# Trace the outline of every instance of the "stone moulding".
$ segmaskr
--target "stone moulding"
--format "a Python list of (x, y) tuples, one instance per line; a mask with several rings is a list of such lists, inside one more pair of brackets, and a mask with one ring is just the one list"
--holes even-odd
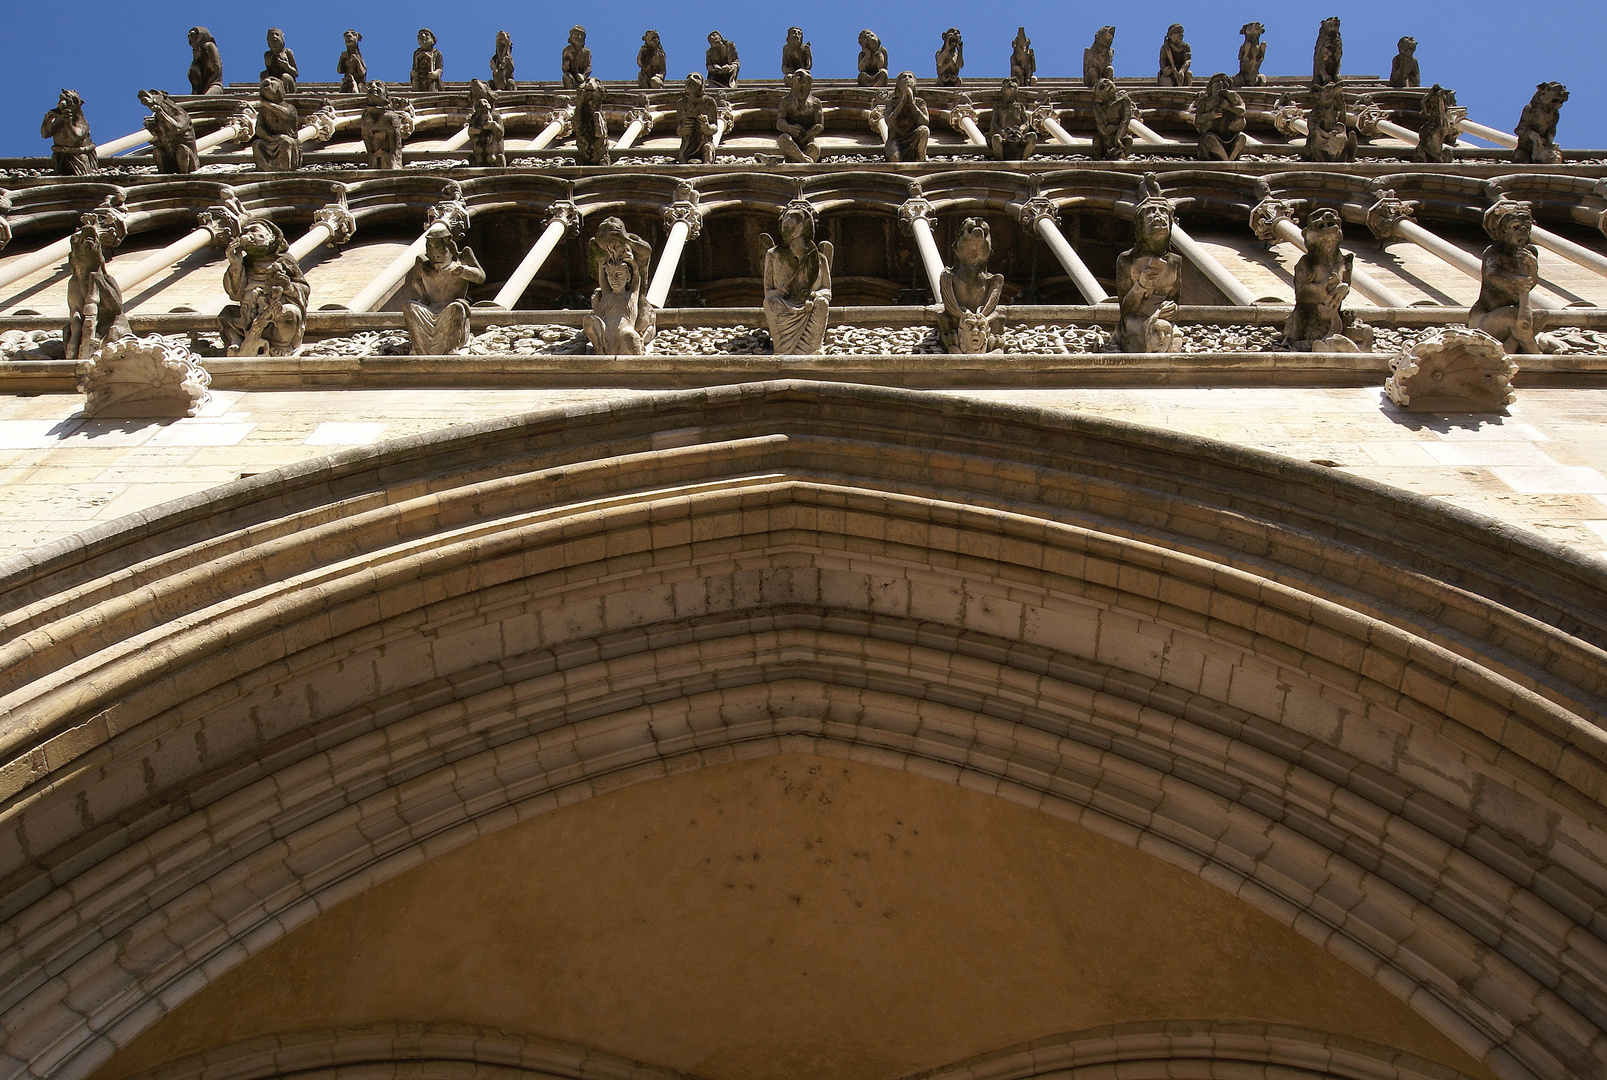
[(1435, 332), (1391, 358), (1391, 374), (1385, 384), (1385, 395), (1398, 406), (1413, 412), (1453, 412), (1504, 413), (1517, 398), (1511, 384), (1519, 367), (1491, 335), (1471, 328), (1451, 326)]
[(81, 375), (79, 390), (86, 394), (85, 417), (133, 417), (166, 418), (195, 417), (210, 398), (210, 376), (187, 348), (152, 336), (145, 338), (128, 337), (106, 344)]

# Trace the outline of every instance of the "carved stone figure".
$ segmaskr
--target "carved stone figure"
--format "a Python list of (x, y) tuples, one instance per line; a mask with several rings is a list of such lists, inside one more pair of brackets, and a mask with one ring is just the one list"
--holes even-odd
[(230, 356), (292, 356), (302, 345), (311, 290), (296, 259), (289, 252), (289, 245), (278, 226), (263, 218), (247, 219), (227, 248), (223, 286), (231, 301), (218, 315), (218, 326)]
[(811, 70), (813, 66), (812, 59), (812, 45), (803, 38), (802, 28), (794, 26), (788, 29), (782, 52), (781, 65), (784, 79), (798, 69)]
[(1191, 58), (1191, 48), (1184, 40), (1184, 27), (1174, 22), (1169, 28), (1160, 49), (1159, 60), (1158, 85), (1179, 87), (1192, 85)]
[(1036, 147), (1037, 134), (1033, 121), (1033, 110), (1021, 101), (1018, 82), (1014, 77), (1003, 80), (999, 97), (990, 114), (988, 133), (989, 145), (995, 160), (1025, 160), (1031, 157)]
[(1083, 72), (1083, 80), (1086, 87), (1094, 88), (1102, 78), (1114, 80), (1113, 54), (1114, 26), (1107, 25), (1102, 27), (1096, 32), (1093, 44), (1084, 51)]
[(964, 65), (963, 52), (963, 43), (960, 32), (956, 27), (950, 27), (943, 32), (941, 46), (935, 55), (938, 86), (957, 86), (962, 84), (960, 72)]
[(418, 46), (414, 51), (410, 75), (410, 86), (418, 91), (440, 91), (442, 87), (444, 60), (436, 45), (438, 39), (430, 29), (419, 29), (417, 36)]
[(576, 147), (576, 162), (583, 165), (607, 165), (611, 163), (608, 122), (603, 106), (606, 99), (606, 90), (596, 78), (587, 78), (577, 90), (572, 124)]
[(1100, 160), (1117, 160), (1130, 157), (1133, 140), (1129, 125), (1137, 115), (1136, 107), (1130, 95), (1119, 89), (1111, 78), (1101, 78), (1094, 88), (1093, 103), (1094, 134), (1092, 156)]
[(441, 198), (426, 213), (426, 225), (430, 226), (439, 223), (446, 226), (455, 243), (460, 243), (467, 236), (470, 222), (469, 210), (463, 197), (462, 185), (457, 180), (447, 180), (443, 186)]
[(1036, 85), (1036, 62), (1035, 53), (1023, 27), (1018, 27), (1018, 33), (1013, 42), (1011, 61), (1011, 77), (1015, 79), (1020, 86)]
[(1137, 205), (1135, 217), (1135, 246), (1117, 257), (1116, 284), (1120, 314), (1115, 336), (1121, 352), (1169, 352), (1182, 351), (1182, 335), (1173, 324), (1181, 286), (1182, 258), (1170, 250), (1171, 231), (1175, 218), (1171, 203), (1164, 197), (1152, 173), (1142, 180), (1146, 197)]
[(681, 141), (678, 156), (678, 162), (687, 163), (695, 160), (708, 164), (713, 164), (716, 149), (713, 139), (718, 120), (718, 106), (716, 100), (705, 93), (703, 78), (695, 73), (687, 75), (684, 91), (680, 98), (677, 110), (677, 131)]
[(1524, 107), (1515, 131), (1519, 143), (1513, 152), (1513, 160), (1519, 163), (1560, 164), (1564, 158), (1555, 138), (1561, 107), (1570, 97), (1564, 84), (1552, 81), (1539, 84), (1529, 104)]
[(1266, 45), (1261, 40), (1261, 35), (1266, 31), (1262, 23), (1251, 22), (1243, 25), (1240, 32), (1245, 39), (1238, 52), (1239, 70), (1232, 78), (1232, 84), (1237, 87), (1266, 85), (1267, 80), (1260, 70), (1266, 54)]
[(470, 88), (471, 115), (468, 124), (470, 138), (471, 164), (482, 167), (504, 167), (506, 163), (504, 136), (505, 126), (496, 104), (495, 91), (480, 79), (473, 79)]
[(389, 89), (383, 81), (375, 80), (367, 85), (364, 111), (359, 124), (368, 159), (368, 167), (375, 169), (393, 169), (403, 167), (402, 145), (414, 130), (414, 120), (410, 107), (393, 105)]
[(1235, 161), (1244, 150), (1247, 140), (1244, 130), (1246, 126), (1246, 107), (1242, 96), (1235, 90), (1229, 76), (1220, 72), (1211, 76), (1204, 91), (1196, 97), (1194, 105), (1194, 122), (1199, 138), (1197, 156), (1203, 160)]
[(1342, 51), (1342, 41), (1339, 18), (1331, 16), (1322, 20), (1314, 48), (1314, 61), (1312, 87), (1317, 89), (1340, 82)]
[(403, 313), (409, 335), (411, 355), (451, 355), (462, 351), (470, 342), (469, 307), (466, 297), (470, 287), (484, 282), (487, 278), (469, 247), (459, 248), (446, 224), (438, 221), (426, 230), (425, 251), (415, 261), (407, 276), (407, 283), (416, 297), (404, 306)]
[(592, 297), (591, 314), (583, 318), (582, 326), (594, 352), (601, 355), (642, 355), (648, 352), (656, 332), (654, 308), (646, 299), (652, 246), (640, 237), (627, 231), (622, 219), (611, 217), (602, 221), (588, 247), (591, 269), (597, 283)]
[(198, 167), (198, 154), (192, 120), (186, 111), (163, 90), (140, 90), (136, 96), (153, 114), (144, 120), (143, 125), (150, 134), (157, 171), (161, 173), (189, 174)]
[(1443, 163), (1454, 159), (1451, 151), (1457, 132), (1449, 111), (1454, 97), (1435, 83), (1423, 97), (1420, 108), (1425, 121), (1419, 129), (1419, 142), (1413, 153), (1413, 161)]
[(997, 309), (1005, 281), (1004, 277), (986, 271), (992, 252), (990, 225), (981, 217), (969, 217), (962, 222), (953, 250), (953, 266), (943, 271), (939, 281), (943, 311), (938, 317), (939, 338), (945, 350), (951, 353), (982, 353), (996, 351), (1004, 320)]
[(107, 341), (132, 335), (123, 306), (122, 291), (106, 265), (106, 249), (118, 246), (126, 234), (113, 225), (113, 221), (93, 212), (81, 215), (79, 227), (69, 240), (67, 300), (69, 319), (63, 333), (66, 360), (88, 360)]
[(663, 88), (667, 69), (665, 52), (661, 44), (657, 30), (647, 30), (643, 36), (643, 44), (639, 50), (637, 60), (639, 70), (637, 86), (644, 88)]
[(1342, 85), (1332, 81), (1316, 91), (1316, 100), (1306, 119), (1308, 129), (1303, 154), (1305, 160), (1316, 162), (1350, 162), (1356, 159), (1358, 140), (1357, 133), (1349, 127), (1346, 115)]
[(813, 94), (813, 80), (811, 72), (805, 68), (798, 68), (786, 77), (790, 92), (782, 98), (777, 111), (777, 145), (787, 160), (798, 162), (818, 162), (821, 155), (821, 148), (817, 141), (824, 128), (824, 110), (820, 99)]
[(354, 29), (348, 29), (343, 34), (344, 49), (337, 62), (336, 72), (341, 76), (340, 90), (344, 93), (364, 92), (367, 85), (367, 67), (360, 50), (361, 34)]
[(1307, 250), (1296, 265), (1294, 272), (1294, 307), (1283, 330), (1286, 345), (1297, 351), (1328, 352), (1370, 351), (1373, 337), (1371, 328), (1355, 320), (1354, 313), (1343, 310), (1343, 302), (1350, 289), (1354, 255), (1341, 252), (1342, 224), (1339, 214), (1330, 208), (1320, 208), (1308, 215), (1302, 233)]
[(591, 52), (586, 44), (587, 37), (585, 27), (577, 25), (569, 30), (568, 41), (561, 53), (561, 68), (562, 84), (565, 89), (575, 89), (586, 79), (592, 76), (592, 61)]
[(265, 78), (271, 76), (277, 77), (283, 84), (287, 94), (295, 91), (298, 71), (293, 51), (286, 47), (284, 34), (279, 28), (271, 28), (267, 34), (267, 49), (264, 54), (264, 68), (260, 77)]
[(492, 74), (491, 87), (498, 91), (512, 91), (516, 89), (514, 77), (515, 66), (512, 51), (511, 35), (505, 30), (498, 30), (495, 39), (494, 54), (488, 63)]
[(887, 86), (889, 79), (887, 50), (883, 47), (877, 34), (869, 29), (860, 31), (858, 38), (860, 49), (858, 57), (858, 86)]
[(1420, 87), (1420, 65), (1414, 54), (1418, 43), (1414, 37), (1404, 36), (1398, 40), (1398, 54), (1392, 61), (1389, 83), (1393, 88)]
[(223, 93), (223, 85), (221, 55), (213, 37), (205, 27), (195, 26), (188, 31), (187, 36), (192, 52), (192, 61), (188, 73), (192, 95), (210, 95)]
[(778, 221), (779, 244), (767, 234), (760, 234), (766, 247), (763, 262), (764, 309), (775, 355), (813, 355), (821, 352), (829, 316), (833, 246), (824, 240), (817, 243), (815, 212), (808, 202), (796, 198), (783, 209)]
[(708, 85), (732, 88), (737, 87), (740, 64), (735, 44), (725, 39), (717, 32), (710, 32), (708, 36), (708, 48), (706, 52), (706, 65)]
[(1505, 413), (1516, 396), (1510, 384), (1519, 367), (1493, 338), (1478, 330), (1451, 326), (1436, 330), (1390, 359), (1391, 372), (1384, 389), (1391, 401), (1410, 412), (1451, 413)]
[(83, 416), (97, 418), (176, 418), (197, 416), (209, 400), (210, 376), (186, 346), (165, 341), (155, 334), (142, 339), (129, 335), (104, 345), (80, 380), (79, 390), (86, 395)]
[(52, 160), (55, 173), (59, 175), (87, 175), (98, 169), (98, 157), (87, 119), (83, 114), (83, 101), (75, 90), (63, 89), (59, 94), (57, 106), (46, 113), (41, 125), (41, 136), (52, 139)]
[(930, 117), (929, 108), (916, 92), (916, 76), (911, 72), (905, 71), (898, 74), (890, 99), (884, 108), (884, 117), (887, 133), (884, 155), (889, 162), (910, 161), (925, 161), (930, 130)]
[(1484, 250), (1481, 265), (1481, 291), (1468, 315), (1467, 326), (1488, 333), (1508, 353), (1541, 354), (1544, 350), (1537, 334), (1543, 327), (1543, 313), (1538, 314), (1532, 309), (1531, 292), (1538, 284), (1538, 248), (1531, 243), (1532, 211), (1530, 203), (1500, 197), (1483, 214), (1483, 227), (1493, 243)]
[(280, 79), (269, 75), (261, 80), (256, 110), (257, 120), (251, 146), (256, 168), (261, 171), (292, 171), (300, 167), (302, 154), (298, 133), (300, 128), (299, 112), (294, 105), (286, 101), (284, 86)]

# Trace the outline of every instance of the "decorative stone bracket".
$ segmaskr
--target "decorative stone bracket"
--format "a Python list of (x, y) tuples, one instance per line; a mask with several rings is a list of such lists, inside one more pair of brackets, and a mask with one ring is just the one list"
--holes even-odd
[(1282, 238), (1278, 236), (1277, 227), (1280, 221), (1295, 222), (1295, 209), (1292, 203), (1267, 195), (1250, 212), (1249, 223), (1252, 230), (1259, 239), (1268, 244), (1277, 242)]
[(915, 221), (921, 220), (931, 224), (935, 219), (935, 210), (931, 203), (925, 199), (919, 188), (912, 185), (912, 192), (909, 198), (899, 206), (898, 215), (903, 230), (907, 233), (912, 232)]
[(1270, 119), (1275, 129), (1286, 137), (1299, 137), (1305, 134), (1298, 125), (1304, 125), (1306, 117), (1305, 111), (1286, 95), (1278, 99), (1271, 110)]
[(577, 206), (573, 201), (565, 200), (553, 203), (548, 207), (547, 223), (558, 222), (563, 224), (566, 235), (573, 237), (578, 234), (581, 221), (581, 215)]
[(4, 249), (9, 243), (12, 237), (12, 231), (7, 216), (12, 208), (9, 192), (0, 188), (0, 250)]
[(198, 227), (207, 229), (212, 235), (211, 244), (215, 247), (222, 247), (238, 236), (246, 215), (232, 188), (227, 188), (220, 202), (205, 209), (198, 214)]
[(336, 201), (323, 207), (316, 211), (313, 218), (315, 225), (322, 225), (328, 229), (330, 236), (326, 246), (333, 248), (338, 247), (350, 241), (356, 231), (356, 219), (347, 207), (347, 191), (343, 184), (336, 191)]
[(879, 104), (867, 110), (867, 121), (870, 128), (881, 135), (880, 125), (885, 121), (885, 104)]
[(1357, 103), (1353, 111), (1349, 112), (1347, 119), (1362, 137), (1372, 139), (1382, 134), (1380, 124), (1389, 120), (1388, 114), (1376, 104), (1370, 101)]
[(1397, 238), (1399, 224), (1414, 217), (1415, 209), (1410, 202), (1395, 197), (1394, 191), (1389, 189), (1380, 189), (1377, 193), (1378, 199), (1367, 211), (1366, 224), (1375, 237), (1380, 240), (1388, 240)]
[(1029, 229), (1036, 229), (1041, 221), (1047, 220), (1058, 227), (1060, 215), (1059, 207), (1053, 200), (1037, 194), (1020, 205), (1017, 211), (1017, 215), (1022, 225)]
[(949, 125), (955, 131), (963, 135), (967, 134), (963, 126), (963, 121), (969, 120), (973, 125), (978, 124), (978, 113), (969, 98), (962, 94), (957, 94), (949, 110)]
[(303, 119), (315, 129), (314, 141), (321, 143), (328, 142), (335, 134), (337, 119), (335, 111), (332, 105), (326, 104), (322, 107)]
[(674, 202), (662, 209), (662, 219), (664, 227), (667, 231), (677, 224), (685, 224), (688, 229), (688, 240), (696, 240), (701, 235), (702, 215), (699, 206), (699, 192), (689, 184), (683, 183), (677, 189)]
[(1385, 384), (1385, 393), (1393, 403), (1412, 412), (1505, 412), (1516, 396), (1510, 384), (1519, 367), (1492, 336), (1475, 329), (1452, 326), (1439, 329), (1390, 359), (1392, 373)]
[(236, 143), (249, 143), (254, 139), (257, 119), (255, 111), (250, 108), (242, 108), (240, 112), (230, 119), (227, 126), (235, 127), (235, 135), (232, 141)]
[(154, 335), (144, 338), (126, 337), (105, 344), (80, 377), (79, 390), (86, 394), (85, 417), (142, 417), (165, 418), (194, 417), (209, 400), (210, 376), (186, 347), (164, 341)]

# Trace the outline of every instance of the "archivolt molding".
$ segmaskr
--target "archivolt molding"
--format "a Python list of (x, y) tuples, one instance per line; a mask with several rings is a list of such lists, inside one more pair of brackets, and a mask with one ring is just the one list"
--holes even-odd
[(700, 764), (793, 751), (847, 757), (981, 789), (1074, 821), (1200, 874), (1366, 971), (1502, 1077), (1604, 1076), (1607, 958), (1598, 911), (1607, 889), (1600, 732), (1607, 581), (1600, 568), (1416, 500), (1276, 458), (1120, 424), (883, 390), (778, 384), (674, 395), (514, 419), (363, 450), (246, 482), (11, 563), (0, 583), (10, 613), (1, 625), (0, 1012), (8, 1076), (80, 1077), (202, 986), (321, 910), (442, 851), (576, 799)]

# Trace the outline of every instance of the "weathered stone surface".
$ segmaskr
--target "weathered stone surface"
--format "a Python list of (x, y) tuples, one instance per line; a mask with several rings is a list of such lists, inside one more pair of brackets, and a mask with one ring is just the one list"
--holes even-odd
[(1037, 67), (1035, 51), (1024, 27), (1019, 27), (1018, 32), (1012, 44), (1011, 65), (1011, 76), (1021, 87), (1030, 86), (1037, 83), (1036, 71)]
[(193, 123), (187, 111), (179, 105), (165, 92), (153, 89), (139, 91), (138, 98), (152, 113), (142, 124), (151, 135), (151, 142), (158, 171), (163, 173), (190, 174), (199, 166)]
[(1130, 157), (1132, 153), (1133, 137), (1130, 128), (1131, 122), (1139, 116), (1131, 95), (1119, 89), (1112, 78), (1101, 78), (1094, 88), (1093, 116), (1095, 127), (1092, 155), (1096, 160), (1118, 160)]
[(916, 91), (916, 78), (912, 71), (903, 71), (898, 76), (889, 99), (883, 106), (883, 117), (887, 132), (884, 154), (887, 161), (892, 162), (926, 160), (930, 129), (930, 115), (928, 107)]
[(367, 84), (365, 104), (361, 119), (361, 134), (370, 169), (393, 169), (403, 167), (402, 147), (407, 138), (411, 136), (415, 125), (415, 114), (411, 102), (404, 100), (398, 103), (393, 101), (389, 87), (382, 81), (376, 80)]
[(469, 93), (471, 111), (468, 123), (472, 163), (481, 167), (503, 167), (507, 164), (504, 145), (505, 126), (496, 102), (496, 92), (480, 79), (473, 79)]
[(518, 88), (514, 78), (515, 66), (512, 51), (511, 35), (505, 30), (499, 30), (495, 36), (494, 53), (489, 62), (490, 70), (492, 75), (491, 88), (500, 91), (511, 91)]
[(1233, 82), (1224, 72), (1211, 75), (1204, 91), (1197, 96), (1194, 103), (1194, 124), (1199, 137), (1198, 156), (1203, 160), (1234, 161), (1243, 152), (1247, 141), (1244, 131), (1246, 124), (1246, 107), (1242, 96), (1232, 89)]
[(437, 38), (431, 30), (424, 28), (419, 30), (417, 36), (418, 46), (414, 51), (410, 73), (410, 86), (416, 91), (440, 91), (442, 86), (444, 62), (441, 52), (436, 46)]
[(562, 84), (565, 89), (575, 89), (592, 76), (592, 54), (586, 43), (587, 37), (584, 26), (575, 25), (569, 32), (568, 40), (561, 53), (561, 70)]
[(1402, 36), (1398, 42), (1398, 52), (1392, 61), (1389, 82), (1392, 87), (1402, 88), (1421, 86), (1420, 64), (1414, 55), (1418, 44), (1415, 38), (1410, 36)]
[(229, 355), (292, 356), (302, 345), (311, 290), (297, 260), (292, 257), (282, 230), (269, 220), (258, 218), (246, 221), (227, 248), (227, 263), (223, 280), (224, 290), (231, 301), (218, 316), (218, 325)]
[(299, 72), (293, 52), (286, 45), (284, 33), (278, 28), (271, 28), (267, 33), (267, 49), (264, 54), (264, 68), (259, 78), (275, 77), (279, 79), (287, 93), (295, 92)]
[(814, 65), (811, 42), (805, 41), (802, 28), (794, 26), (789, 28), (782, 48), (781, 61), (782, 73), (784, 80), (797, 70), (812, 70)]
[(637, 54), (638, 75), (637, 86), (644, 88), (663, 88), (667, 67), (666, 55), (660, 40), (659, 33), (655, 30), (647, 30), (643, 36), (643, 43)]
[(1157, 81), (1159, 85), (1181, 87), (1191, 85), (1193, 80), (1191, 69), (1191, 48), (1184, 40), (1185, 31), (1182, 24), (1174, 23), (1169, 28), (1160, 48)]
[(983, 218), (971, 217), (963, 221), (954, 244), (952, 266), (944, 270), (940, 283), (943, 311), (938, 318), (938, 333), (945, 350), (952, 353), (986, 353), (999, 349), (999, 333), (1005, 321), (997, 309), (1005, 281), (1002, 275), (989, 273), (987, 267), (992, 254), (991, 228)]
[(264, 76), (259, 85), (259, 97), (256, 107), (256, 124), (251, 146), (256, 168), (261, 171), (293, 171), (301, 165), (302, 152), (299, 136), (301, 125), (299, 112), (293, 104), (285, 100), (286, 86), (277, 76)]
[(1521, 113), (1515, 132), (1519, 143), (1513, 152), (1513, 160), (1520, 163), (1559, 164), (1563, 160), (1561, 151), (1555, 140), (1561, 106), (1570, 98), (1567, 88), (1558, 82), (1546, 82), (1537, 85), (1536, 92)]
[(831, 278), (833, 244), (815, 239), (816, 211), (806, 200), (795, 199), (782, 211), (778, 223), (779, 243), (766, 234), (760, 237), (766, 249), (763, 258), (764, 309), (775, 354), (811, 355), (820, 353), (827, 326), (832, 291)]
[(192, 51), (192, 62), (189, 68), (188, 77), (193, 95), (223, 94), (223, 72), (220, 52), (212, 35), (205, 27), (195, 26), (188, 31), (187, 38)]
[(1122, 351), (1151, 353), (1180, 351), (1183, 340), (1173, 323), (1181, 288), (1183, 257), (1171, 251), (1171, 231), (1176, 217), (1171, 202), (1164, 197), (1153, 173), (1143, 179), (1143, 197), (1135, 211), (1135, 246), (1117, 257), (1116, 286), (1121, 315), (1115, 338)]
[(1250, 22), (1241, 27), (1240, 33), (1245, 39), (1238, 52), (1239, 69), (1232, 78), (1232, 84), (1237, 87), (1266, 85), (1266, 78), (1260, 71), (1266, 52), (1266, 44), (1261, 41), (1261, 36), (1266, 30), (1261, 22)]
[(67, 296), (69, 320), (63, 332), (66, 358), (89, 360), (105, 343), (133, 335), (124, 310), (121, 288), (106, 265), (106, 249), (118, 247), (126, 235), (126, 225), (120, 212), (82, 214), (78, 230), (71, 237), (68, 261), (69, 279)]
[(656, 331), (654, 308), (646, 299), (652, 253), (651, 245), (642, 238), (628, 231), (620, 218), (610, 216), (601, 223), (589, 244), (589, 254), (596, 285), (591, 301), (591, 315), (583, 322), (583, 330), (595, 353), (610, 355), (641, 355), (650, 351)]
[(1093, 44), (1084, 50), (1083, 69), (1083, 80), (1085, 87), (1094, 88), (1101, 79), (1114, 79), (1113, 54), (1114, 26), (1106, 25), (1096, 31)]
[(943, 32), (941, 45), (935, 56), (937, 79), (937, 86), (958, 86), (962, 83), (961, 70), (964, 66), (963, 41), (959, 30), (953, 26)]
[(46, 112), (41, 125), (41, 137), (52, 139), (52, 161), (56, 174), (66, 176), (91, 174), (98, 168), (98, 157), (88, 122), (83, 113), (83, 101), (75, 90), (62, 89), (56, 107)]
[(361, 93), (365, 91), (368, 81), (366, 64), (360, 50), (361, 34), (354, 29), (347, 29), (343, 35), (344, 48), (337, 62), (336, 72), (341, 78), (340, 88), (342, 93)]
[(857, 36), (860, 49), (857, 60), (857, 81), (859, 86), (886, 86), (889, 80), (888, 59), (887, 50), (882, 46), (879, 36), (870, 29), (865, 29)]
[(127, 336), (109, 343), (94, 356), (80, 382), (80, 390), (86, 395), (84, 413), (86, 417), (174, 418), (195, 416), (210, 398), (210, 376), (187, 348), (153, 335), (145, 338)]
[(1311, 211), (1302, 231), (1306, 250), (1294, 270), (1295, 304), (1283, 332), (1284, 339), (1291, 349), (1299, 351), (1334, 352), (1370, 351), (1373, 343), (1372, 331), (1366, 324), (1357, 321), (1353, 312), (1344, 310), (1343, 303), (1350, 290), (1354, 256), (1341, 252), (1342, 223), (1338, 212), (1327, 207)]
[(1343, 45), (1339, 18), (1330, 16), (1322, 21), (1314, 47), (1312, 88), (1316, 89), (1340, 83)]
[(471, 286), (485, 283), (486, 276), (469, 247), (459, 249), (452, 230), (445, 220), (437, 220), (427, 229), (424, 253), (417, 257), (407, 276), (407, 284), (414, 296), (403, 308), (413, 355), (448, 355), (460, 352), (467, 346), (471, 335), (468, 319), (467, 293)]
[(1495, 338), (1481, 331), (1458, 327), (1448, 327), (1430, 334), (1391, 360), (1392, 373), (1385, 385), (1385, 393), (1394, 403), (1413, 412), (1450, 413), (1504, 413), (1517, 398), (1510, 383), (1518, 368)]
[(708, 46), (706, 53), (706, 71), (709, 85), (735, 89), (737, 87), (740, 68), (740, 61), (735, 43), (723, 38), (717, 31), (711, 31), (707, 36)]

